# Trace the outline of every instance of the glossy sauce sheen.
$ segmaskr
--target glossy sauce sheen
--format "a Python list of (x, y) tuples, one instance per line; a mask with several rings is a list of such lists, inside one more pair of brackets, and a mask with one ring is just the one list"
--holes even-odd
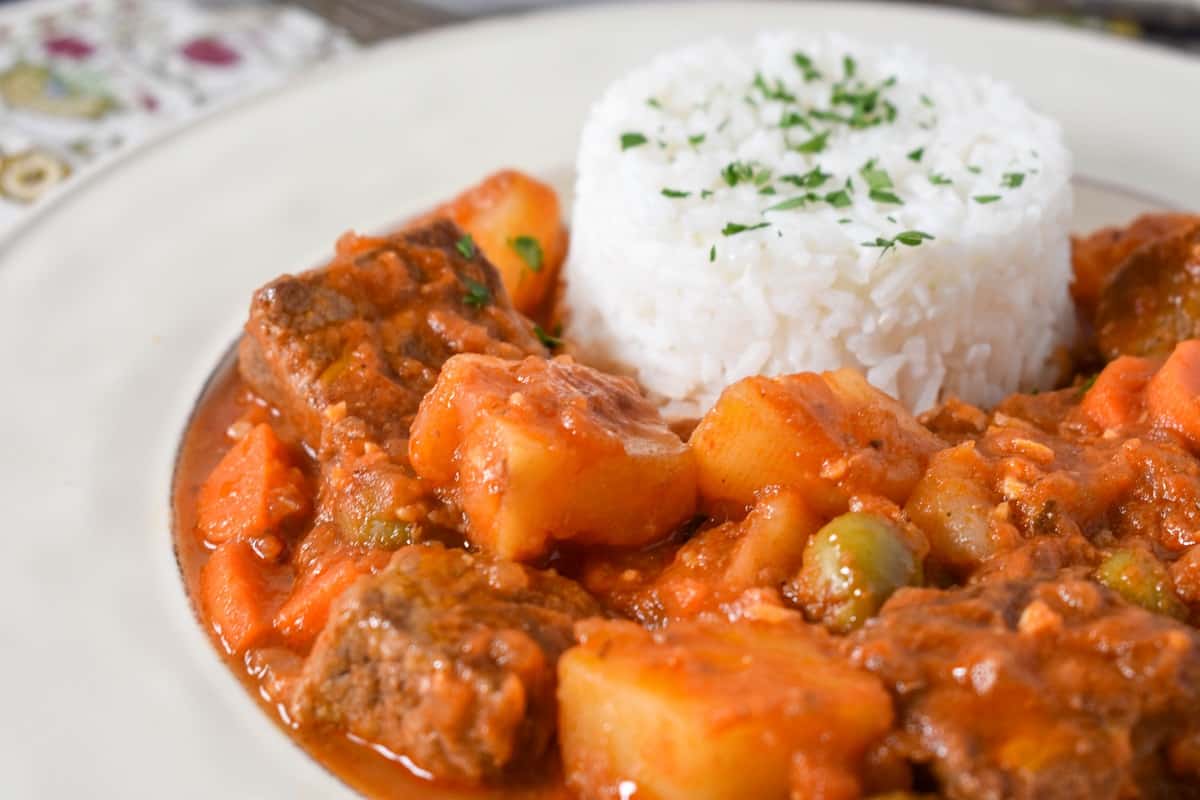
[(248, 389), (236, 373), (236, 359), (231, 354), (219, 365), (194, 411), (180, 448), (173, 483), (173, 534), (177, 562), (196, 616), (225, 662), (251, 697), (292, 740), (333, 774), (357, 791), (375, 798), (409, 798), (417, 796), (431, 800), (484, 800), (489, 797), (516, 800), (564, 800), (570, 796), (555, 773), (533, 786), (498, 789), (464, 789), (433, 784), (396, 757), (390, 757), (335, 732), (307, 731), (292, 726), (283, 707), (271, 700), (259, 677), (243, 658), (228, 654), (219, 636), (208, 623), (199, 607), (198, 578), (210, 552), (196, 531), (197, 497), (202, 483), (232, 444), (227, 429), (247, 412)]

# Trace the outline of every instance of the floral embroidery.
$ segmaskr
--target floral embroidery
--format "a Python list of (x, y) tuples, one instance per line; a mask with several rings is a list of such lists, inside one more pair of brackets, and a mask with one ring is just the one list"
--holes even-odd
[(125, 150), (241, 98), (288, 80), (295, 72), (353, 51), (349, 38), (306, 11), (273, 4), (224, 11), (206, 10), (188, 3), (153, 0), (92, 0), (62, 5), (52, 13), (36, 2), (24, 14), (18, 6), (8, 9), (0, 28), (0, 237), (47, 196)]

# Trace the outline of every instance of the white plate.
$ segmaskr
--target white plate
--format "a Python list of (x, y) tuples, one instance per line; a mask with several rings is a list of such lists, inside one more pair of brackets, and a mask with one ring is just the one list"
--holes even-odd
[[(1185, 207), (1200, 208), (1200, 105), (1184, 102), (1200, 89), (1200, 65), (1171, 54), (1061, 29), (928, 9), (827, 3), (593, 8), (475, 24), (387, 46), (153, 146), (108, 175), (84, 186), (0, 249), (0, 637), (6, 702), (0, 732), (0, 795), (17, 798), (134, 797), (331, 797), (346, 791), (283, 738), (228, 674), (191, 618), (172, 560), (168, 523), (168, 492), (173, 452), (191, 402), (222, 351), (237, 333), (253, 288), (281, 272), (308, 266), (348, 226), (370, 229), (420, 209), (499, 166), (511, 165), (561, 179), (569, 174), (577, 131), (588, 103), (608, 80), (662, 48), (710, 34), (746, 34), (770, 28), (838, 29), (881, 42), (902, 39), (966, 68), (988, 71), (1017, 85), (1036, 105), (1063, 121), (1083, 175)], [(1089, 224), (1147, 207), (1139, 198), (1085, 186), (1081, 199)]]

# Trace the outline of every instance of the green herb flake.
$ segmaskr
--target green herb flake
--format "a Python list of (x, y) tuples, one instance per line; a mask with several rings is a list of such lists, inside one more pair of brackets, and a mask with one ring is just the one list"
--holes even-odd
[(922, 93), (920, 96), (920, 101), (924, 106), (932, 108), (934, 104), (931, 98), (926, 94)]
[(532, 272), (538, 273), (542, 270), (544, 257), (540, 243), (533, 237), (526, 235), (521, 235), (508, 241), (509, 246), (518, 254)]
[(816, 188), (821, 186), (832, 177), (832, 174), (824, 172), (819, 165), (803, 175), (798, 175), (792, 174), (780, 176), (779, 180), (796, 186), (800, 188)]
[(1001, 182), (1004, 187), (1009, 188), (1018, 188), (1024, 183), (1025, 174), (1020, 172), (1011, 172), (1003, 174)]
[(988, 204), (996, 202), (1002, 199), (1000, 195), (976, 195), (971, 199), (980, 204)]
[(978, 166), (972, 165), (968, 165), (966, 168), (968, 171), (974, 174), (981, 174), (982, 168)]
[(803, 114), (793, 110), (789, 110), (784, 112), (779, 123), (779, 127), (786, 130), (790, 128), (799, 126), (811, 130), (811, 126), (806, 118)]
[(749, 162), (735, 161), (726, 165), (721, 171), (721, 175), (728, 186), (733, 187), (744, 181), (749, 182), (753, 180), (755, 176), (755, 169), (753, 164)]
[(798, 145), (792, 148), (798, 152), (812, 154), (823, 152), (826, 148), (831, 131), (825, 131)]
[(907, 158), (912, 161), (918, 163), (922, 160), (924, 153), (924, 147), (915, 149), (907, 154)]
[(778, 193), (774, 186), (769, 185), (760, 189), (758, 193), (761, 195), (774, 195)]
[(918, 246), (924, 241), (936, 239), (933, 235), (927, 233), (919, 230), (908, 230), (899, 233), (894, 237), (895, 241), (910, 247)]
[(655, 98), (651, 97), (646, 100), (646, 104), (650, 107), (660, 110), (662, 109), (662, 104)]
[(700, 192), (700, 197), (703, 199), (707, 199), (712, 197), (714, 193), (711, 190), (705, 189)]
[(746, 232), (764, 228), (770, 226), (771, 222), (765, 222), (748, 225), (731, 222), (728, 222), (721, 230), (722, 236), (731, 236)]
[(620, 135), (620, 143), (622, 151), (626, 150), (646, 144), (648, 140), (646, 136), (638, 132), (627, 132)]
[(690, 196), (691, 192), (667, 188), (662, 188), (661, 193), (664, 197), (671, 198), (685, 198)]
[(949, 185), (953, 183), (952, 180), (939, 173), (931, 173), (929, 176), (929, 180), (931, 184), (940, 186), (941, 185)]
[(455, 242), (456, 249), (461, 256), (466, 259), (473, 259), (476, 252), (476, 247), (470, 234), (465, 234)]
[(793, 54), (793, 60), (796, 65), (801, 71), (806, 83), (818, 79), (822, 77), (821, 72), (815, 68), (811, 58), (802, 52), (797, 52)]
[(710, 249), (709, 254), (709, 263), (714, 262), (716, 257), (716, 249), (714, 244)]
[(688, 136), (688, 143), (693, 147), (697, 146), (704, 142), (706, 138), (706, 134), (701, 133)]
[(869, 192), (869, 198), (879, 203), (903, 205), (903, 201), (892, 191), (885, 189), (878, 189), (872, 188)]
[(841, 218), (837, 220), (838, 224), (848, 224), (854, 221), (850, 218)]
[(753, 86), (760, 91), (765, 99), (783, 102), (792, 103), (796, 101), (796, 97), (787, 90), (783, 82), (777, 79), (772, 86), (767, 83), (761, 73), (756, 73)]
[(857, 67), (855, 59), (848, 54), (843, 57), (843, 71), (845, 79), (850, 79), (855, 76)]
[(563, 344), (562, 337), (548, 333), (539, 325), (535, 323), (533, 330), (536, 336), (542, 344), (549, 350), (554, 350)]
[(875, 159), (871, 159), (861, 168), (860, 173), (866, 182), (871, 192), (887, 190), (893, 188), (893, 183), (888, 173), (884, 170), (877, 168)]
[(849, 193), (844, 188), (825, 194), (824, 200), (835, 208), (842, 208), (850, 206), (853, 203)]
[(467, 290), (463, 297), (463, 302), (468, 305), (477, 308), (481, 308), (487, 305), (491, 299), (491, 295), (490, 291), (486, 285), (470, 278), (463, 277), (463, 280)]
[(764, 212), (779, 211), (784, 211), (802, 207), (806, 205), (812, 198), (808, 195), (800, 195), (783, 201), (765, 209)]

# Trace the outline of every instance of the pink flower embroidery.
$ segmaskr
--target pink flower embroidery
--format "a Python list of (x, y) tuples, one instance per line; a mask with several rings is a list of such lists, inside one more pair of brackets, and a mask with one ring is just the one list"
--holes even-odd
[(61, 36), (47, 39), (42, 44), (49, 54), (77, 60), (82, 60), (91, 56), (94, 51), (94, 47), (86, 41), (80, 38), (72, 36)]
[(182, 54), (188, 59), (195, 62), (213, 66), (230, 66), (237, 63), (240, 59), (239, 54), (234, 50), (217, 38), (205, 36), (193, 39), (184, 45), (181, 49)]

